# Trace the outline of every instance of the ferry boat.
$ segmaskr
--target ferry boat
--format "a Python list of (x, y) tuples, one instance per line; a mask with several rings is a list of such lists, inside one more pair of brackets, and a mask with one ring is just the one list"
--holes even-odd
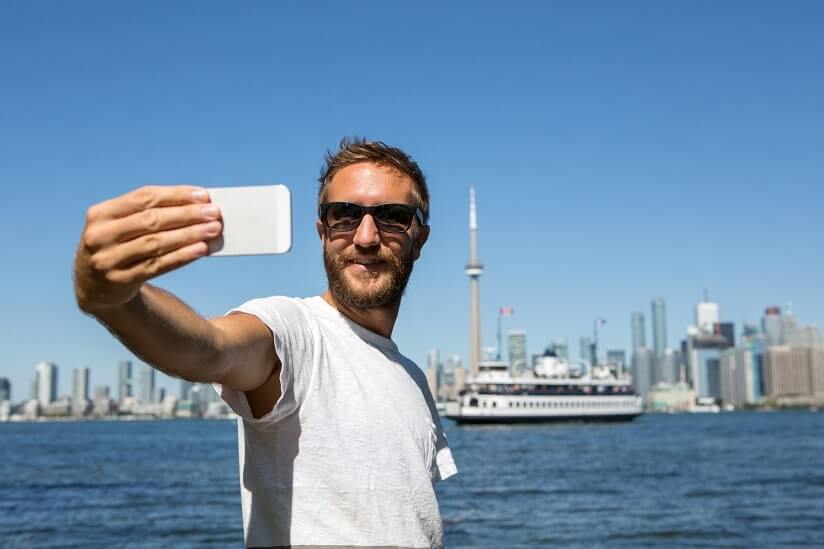
[(515, 423), (569, 421), (629, 421), (643, 413), (642, 398), (638, 396), (628, 380), (617, 379), (609, 365), (597, 365), (590, 367), (583, 363), (574, 373), (565, 359), (547, 353), (538, 359), (533, 369), (516, 378), (510, 374), (508, 363), (496, 361), (484, 361), (479, 363), (478, 374), (473, 378), (468, 379), (457, 401), (447, 403), (445, 416), (459, 424), (482, 423)]

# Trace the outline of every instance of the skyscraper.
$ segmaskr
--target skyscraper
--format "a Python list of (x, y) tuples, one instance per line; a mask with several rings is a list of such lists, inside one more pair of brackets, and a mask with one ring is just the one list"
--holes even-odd
[(596, 362), (595, 358), (593, 354), (594, 347), (592, 338), (586, 336), (579, 339), (579, 357), (581, 361), (586, 363), (593, 366)]
[(646, 346), (645, 333), (645, 322), (643, 313), (639, 312), (633, 312), (631, 315), (632, 339), (632, 351), (634, 352)]
[(474, 378), (478, 372), (478, 364), (481, 360), (482, 350), (480, 319), (480, 301), (479, 278), (483, 272), (483, 267), (478, 257), (477, 232), (477, 219), (475, 193), (474, 188), (470, 188), (470, 210), (469, 219), (470, 241), (470, 257), (465, 269), (465, 273), (470, 279), (471, 316), (469, 360), (469, 376)]
[(714, 328), (715, 324), (719, 323), (719, 307), (717, 303), (709, 301), (708, 293), (705, 291), (704, 301), (697, 303), (695, 309), (695, 324), (702, 332), (711, 334), (714, 333)]
[(42, 362), (36, 365), (37, 399), (41, 405), (47, 405), (57, 400), (57, 385), (58, 381), (57, 374), (57, 365), (49, 362)]
[(665, 302), (663, 298), (656, 298), (651, 303), (652, 334), (653, 336), (653, 348), (655, 356), (659, 359), (663, 358), (665, 350), (667, 347), (666, 324), (666, 317)]
[(139, 386), (139, 391), (138, 398), (140, 402), (150, 403), (155, 401), (155, 369), (145, 365), (140, 369)]
[(647, 394), (654, 383), (654, 354), (652, 350), (646, 347), (642, 347), (633, 353), (631, 367), (632, 383), (638, 395), (644, 396)]
[(761, 322), (762, 326), (762, 330), (765, 335), (767, 344), (769, 346), (783, 345), (784, 341), (783, 328), (783, 322), (780, 307), (774, 306), (766, 308)]
[(716, 333), (724, 337), (730, 347), (735, 347), (735, 338), (734, 323), (728, 322), (719, 322), (715, 328)]
[(11, 384), (9, 379), (5, 378), (0, 378), (0, 401), (11, 400)]
[(527, 359), (526, 332), (522, 330), (511, 330), (507, 332), (508, 342), (508, 346), (510, 367), (510, 371), (513, 376), (520, 376), (524, 374), (527, 368)]
[(127, 397), (134, 396), (133, 391), (133, 370), (131, 361), (126, 360), (118, 362), (118, 396), (120, 401)]
[(73, 391), (72, 395), (73, 401), (76, 404), (85, 402), (89, 397), (89, 380), (90, 370), (87, 366), (83, 368), (76, 368), (73, 372)]

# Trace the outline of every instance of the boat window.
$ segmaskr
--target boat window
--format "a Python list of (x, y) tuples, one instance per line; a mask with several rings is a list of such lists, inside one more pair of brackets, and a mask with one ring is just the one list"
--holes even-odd
[(478, 406), (478, 402), (477, 398), (471, 398), (469, 404), (470, 407), (476, 407)]

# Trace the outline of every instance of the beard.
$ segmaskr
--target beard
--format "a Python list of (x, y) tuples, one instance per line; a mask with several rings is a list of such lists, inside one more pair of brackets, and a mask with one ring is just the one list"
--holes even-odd
[[(324, 246), (323, 258), (330, 291), (336, 300), (353, 308), (366, 309), (394, 305), (400, 302), (412, 271), (414, 261), (412, 250), (401, 259), (388, 250), (381, 250), (373, 254), (358, 253), (356, 249), (349, 253), (341, 252), (334, 256)], [(350, 260), (357, 255), (363, 257), (368, 255), (382, 261), (380, 270), (351, 273), (351, 269), (347, 274), (347, 267), (351, 264)]]

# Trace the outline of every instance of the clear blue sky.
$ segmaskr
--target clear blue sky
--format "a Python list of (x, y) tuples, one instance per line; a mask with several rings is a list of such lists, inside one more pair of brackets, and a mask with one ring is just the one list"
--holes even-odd
[(539, 352), (552, 337), (567, 337), (573, 350), (598, 316), (606, 319), (601, 348), (628, 348), (630, 311), (649, 312), (652, 297), (667, 299), (670, 345), (679, 341), (706, 286), (728, 321), (757, 321), (766, 305), (792, 302), (799, 321), (824, 325), (822, 238), (824, 194), (824, 5), (820, 2), (325, 2), (5, 2), (0, 3), (0, 176), (4, 197), (0, 205), (3, 249), (0, 376), (12, 379), (14, 400), (26, 397), (37, 361), (52, 360), (60, 366), (60, 393), (70, 393), (71, 368), (90, 365), (93, 385), (114, 384), (116, 361), (131, 355), (98, 324), (78, 313), (71, 289), (71, 262), (87, 206), (147, 183), (193, 183), (209, 186), (285, 183), (293, 190), (295, 244), (289, 255), (248, 258), (209, 258), (157, 280), (204, 314), (217, 315), (250, 298), (270, 294), (315, 295), (326, 286), (314, 227), (316, 179), (324, 152), (345, 135), (359, 134), (406, 148), (430, 177), (433, 234), (415, 270), (394, 336), (403, 351), (422, 365), (430, 347), (467, 356), (469, 286), (462, 271), (468, 255), (467, 204), (469, 185), (478, 189), (480, 254), (487, 270), (481, 281), (484, 344), (494, 345), (497, 307), (508, 304), (516, 309), (504, 328), (526, 328), (530, 353)]

